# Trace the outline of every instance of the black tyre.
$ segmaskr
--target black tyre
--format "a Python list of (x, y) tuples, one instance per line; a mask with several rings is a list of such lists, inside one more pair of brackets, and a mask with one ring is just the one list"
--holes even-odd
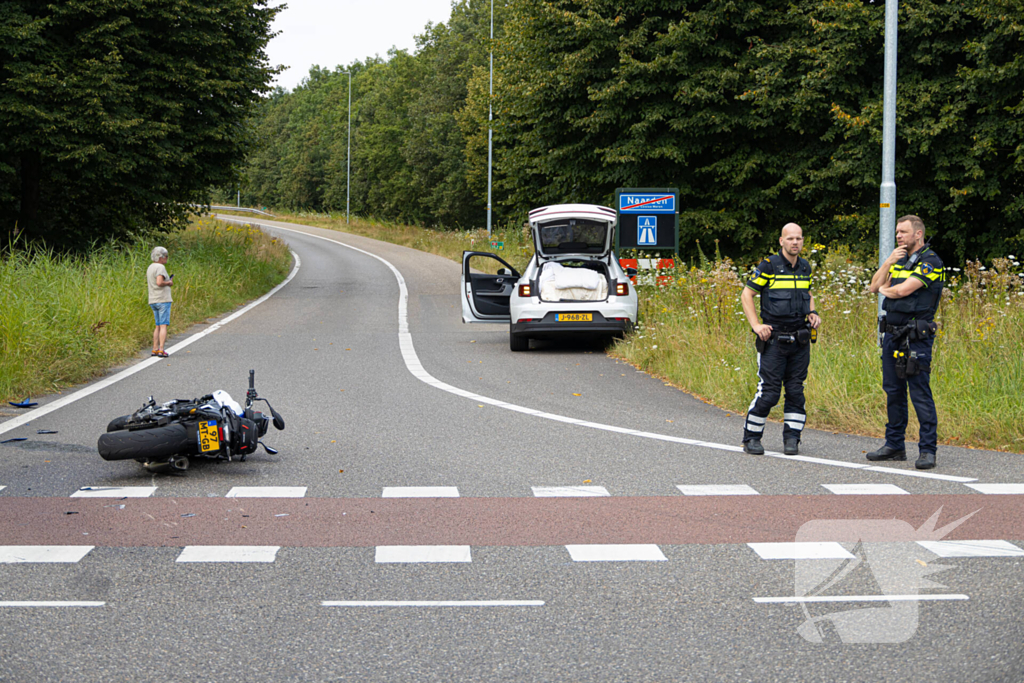
[(123, 415), (125, 416), (118, 417), (112, 420), (108, 425), (106, 430), (108, 433), (126, 429), (128, 420), (132, 416), (128, 415)]
[(514, 352), (525, 351), (529, 350), (529, 346), (530, 342), (528, 337), (521, 335), (510, 333), (509, 340), (510, 346), (510, 350)]
[(190, 438), (186, 427), (181, 424), (174, 424), (161, 427), (136, 431), (121, 430), (101, 435), (97, 445), (99, 453), (105, 460), (112, 461), (134, 459), (151, 461), (169, 458), (178, 454), (186, 455), (194, 449), (194, 439)]

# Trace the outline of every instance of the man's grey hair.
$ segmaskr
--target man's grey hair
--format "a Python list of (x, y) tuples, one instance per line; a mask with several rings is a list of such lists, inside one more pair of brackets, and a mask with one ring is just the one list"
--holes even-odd
[(157, 246), (152, 250), (151, 255), (151, 259), (154, 263), (159, 261), (160, 259), (168, 256), (168, 251), (165, 247), (161, 246)]

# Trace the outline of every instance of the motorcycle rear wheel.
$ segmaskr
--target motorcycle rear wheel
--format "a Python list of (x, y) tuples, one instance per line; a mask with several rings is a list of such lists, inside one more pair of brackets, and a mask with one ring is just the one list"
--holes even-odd
[(101, 435), (97, 445), (99, 453), (103, 459), (110, 461), (137, 459), (151, 461), (169, 458), (178, 454), (187, 455), (194, 447), (194, 439), (189, 437), (188, 430), (183, 424), (177, 423), (166, 426), (136, 431), (116, 431)]

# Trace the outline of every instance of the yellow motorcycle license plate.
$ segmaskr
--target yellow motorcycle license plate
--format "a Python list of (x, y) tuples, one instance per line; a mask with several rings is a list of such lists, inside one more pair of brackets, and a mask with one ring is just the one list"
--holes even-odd
[(592, 313), (563, 313), (557, 315), (556, 321), (560, 322), (592, 322)]
[(213, 452), (220, 449), (220, 440), (216, 421), (212, 420), (208, 421), (200, 421), (198, 424), (198, 434), (199, 448), (201, 453)]

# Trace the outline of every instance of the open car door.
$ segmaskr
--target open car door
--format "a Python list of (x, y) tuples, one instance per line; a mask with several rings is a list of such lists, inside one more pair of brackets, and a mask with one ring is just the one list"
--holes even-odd
[[(465, 251), (463, 255), (462, 283), (462, 304), (463, 322), (510, 322), (510, 299), (520, 275), (513, 267), (493, 253)], [(504, 266), (496, 276), (479, 271), (494, 270), (495, 264), (484, 263), (481, 259), (494, 259)]]

